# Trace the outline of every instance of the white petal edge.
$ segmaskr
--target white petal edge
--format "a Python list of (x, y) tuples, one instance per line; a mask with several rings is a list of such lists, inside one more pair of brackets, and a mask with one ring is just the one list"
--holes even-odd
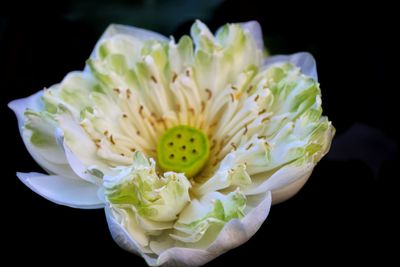
[(143, 257), (146, 261), (147, 262), (154, 262), (154, 260), (143, 253), (141, 249), (141, 245), (133, 239), (130, 236), (127, 230), (120, 225), (112, 215), (109, 205), (105, 205), (105, 212), (106, 218), (110, 232), (114, 241), (122, 248), (132, 253)]
[(318, 77), (317, 73), (316, 62), (314, 58), (310, 53), (306, 52), (300, 52), (295, 54), (287, 55), (280, 55), (267, 57), (264, 63), (264, 66), (267, 67), (270, 65), (281, 62), (289, 62), (296, 66), (300, 68), (302, 73), (311, 77), (315, 80), (318, 81)]
[(294, 196), (303, 186), (306, 182), (310, 176), (314, 168), (314, 164), (309, 163), (299, 166), (292, 166), (288, 165), (281, 168), (277, 171), (269, 178), (260, 184), (256, 185), (257, 186), (252, 185), (243, 188), (244, 195), (251, 195), (260, 194), (261, 192), (272, 191), (272, 204), (274, 205), (285, 201)]
[(249, 22), (244, 22), (239, 24), (252, 35), (255, 40), (257, 46), (260, 50), (264, 51), (265, 48), (264, 45), (262, 30), (260, 24), (256, 21), (247, 21)]
[(161, 253), (157, 259), (149, 257), (140, 251), (140, 247), (130, 236), (124, 228), (111, 216), (111, 213), (107, 205), (105, 211), (109, 228), (113, 238), (119, 246), (126, 250), (142, 256), (150, 266), (183, 266), (188, 267), (193, 266), (200, 266), (208, 262), (222, 254), (246, 242), (255, 234), (267, 217), (269, 213), (272, 200), (271, 191), (264, 194), (264, 199), (242, 219), (234, 219), (228, 222), (221, 231), (215, 241), (205, 250), (195, 249), (176, 247), (168, 249)]
[[(140, 28), (125, 25), (117, 24), (110, 24), (101, 36), (97, 42), (89, 58), (96, 58), (96, 52), (100, 44), (104, 40), (118, 34), (122, 34), (131, 36), (139, 40), (145, 41), (148, 40), (154, 40), (166, 42), (170, 42), (168, 38), (158, 33)], [(89, 72), (89, 66), (85, 65), (84, 72)]]
[[(65, 114), (58, 116), (58, 121), (60, 128), (60, 135), (59, 137), (62, 141), (62, 146), (68, 163), (70, 167), (75, 173), (79, 177), (87, 181), (98, 185), (102, 183), (100, 180), (94, 177), (87, 172), (88, 168), (91, 167), (99, 168), (103, 172), (108, 168), (99, 161), (93, 161), (92, 159), (96, 154), (96, 149), (94, 144), (82, 127), (81, 128), (70, 114)], [(65, 139), (66, 130), (71, 139), (75, 139), (70, 144), (76, 149), (74, 150), (70, 147)], [(76, 140), (78, 140), (80, 144), (76, 145)], [(84, 159), (88, 159), (85, 161)]]
[(28, 151), (35, 161), (44, 169), (48, 172), (51, 173), (74, 179), (80, 179), (73, 171), (68, 164), (67, 159), (58, 159), (52, 161), (61, 162), (66, 162), (63, 164), (57, 164), (46, 159), (39, 153), (27, 138), (23, 131), (24, 121), (24, 113), (28, 108), (35, 111), (39, 111), (43, 109), (42, 104), (40, 99), (44, 91), (40, 91), (28, 97), (11, 101), (8, 105), (9, 108), (14, 111), (18, 121), (19, 131), (22, 139)]
[(92, 183), (96, 185), (100, 185), (101, 181), (90, 175), (87, 171), (89, 166), (86, 166), (71, 150), (68, 146), (64, 140), (63, 144), (66, 157), (70, 166), (77, 176), (86, 181)]
[(96, 209), (104, 207), (104, 203), (99, 199), (97, 194), (98, 190), (98, 187), (83, 180), (70, 179), (55, 175), (47, 175), (35, 172), (23, 173), (18, 172), (17, 175), (20, 180), (33, 191), (45, 198), (57, 204), (80, 209)]

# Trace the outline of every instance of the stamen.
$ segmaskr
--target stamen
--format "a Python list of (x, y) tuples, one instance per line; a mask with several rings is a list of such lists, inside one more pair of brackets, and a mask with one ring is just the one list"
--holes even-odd
[(208, 95), (208, 100), (210, 100), (212, 96), (212, 91), (210, 89), (206, 88), (205, 90)]
[(140, 116), (143, 117), (144, 117), (143, 114), (143, 109), (144, 109), (143, 105), (140, 105), (139, 112)]
[(219, 122), (215, 121), (210, 125), (210, 128), (215, 127), (218, 123)]
[(221, 161), (217, 158), (212, 165), (214, 167)]
[(253, 145), (253, 143), (250, 143), (246, 148), (246, 150), (249, 150)]
[(212, 141), (212, 147), (211, 145), (210, 150), (213, 150), (215, 147), (217, 143), (217, 142), (214, 138)]
[(109, 139), (110, 137), (110, 141), (114, 146), (116, 144), (114, 140), (112, 135), (110, 135)]
[(247, 124), (243, 127), (245, 127), (245, 131), (244, 131), (243, 135), (246, 135), (248, 131), (248, 127)]
[(268, 117), (264, 117), (262, 120), (262, 123), (264, 123), (270, 119)]
[(237, 150), (237, 146), (233, 143), (230, 143), (231, 145), (234, 149), (235, 150)]
[(172, 81), (174, 84), (178, 76), (175, 72), (173, 74)]

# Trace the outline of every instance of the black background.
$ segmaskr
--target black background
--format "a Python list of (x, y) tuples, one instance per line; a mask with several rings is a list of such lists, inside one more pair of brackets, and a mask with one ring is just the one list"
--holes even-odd
[[(272, 54), (285, 54), (308, 50), (315, 56), (322, 90), (324, 112), (338, 129), (331, 153), (319, 163), (309, 181), (299, 194), (285, 203), (272, 207), (271, 213), (262, 227), (250, 241), (212, 261), (206, 266), (219, 266), (244, 260), (254, 265), (315, 264), (378, 263), (382, 266), (393, 257), (397, 244), (398, 224), (394, 221), (399, 211), (397, 204), (398, 194), (397, 180), (399, 121), (397, 92), (400, 86), (391, 63), (397, 53), (391, 37), (399, 34), (399, 29), (395, 25), (394, 9), (381, 2), (354, 6), (345, 3), (331, 2), (318, 5), (279, 3), (275, 1), (259, 3), (248, 1), (226, 1), (197, 15), (214, 30), (226, 22), (257, 20), (261, 23), (266, 43)], [(30, 95), (42, 88), (59, 82), (68, 71), (83, 69), (85, 61), (104, 27), (111, 22), (125, 22), (127, 14), (112, 15), (102, 12), (108, 8), (106, 1), (91, 2), (83, 8), (77, 1), (55, 1), (46, 4), (35, 1), (30, 4), (16, 3), (11, 7), (1, 8), (0, 41), (1, 134), (2, 154), (0, 192), (2, 199), (2, 241), (3, 249), (15, 265), (29, 260), (31, 264), (53, 264), (62, 263), (78, 265), (84, 262), (96, 264), (112, 260), (113, 267), (127, 262), (132, 266), (146, 266), (142, 259), (120, 249), (111, 239), (102, 210), (78, 210), (56, 205), (34, 194), (16, 178), (15, 172), (41, 171), (26, 151), (18, 133), (16, 119), (6, 105), (9, 101)], [(162, 23), (137, 22), (137, 26), (159, 30), (162, 34), (179, 36), (188, 33), (194, 18), (188, 10), (186, 18), (172, 28), (163, 27)], [(152, 1), (114, 1), (121, 11), (126, 5), (133, 10)], [(180, 13), (171, 13), (171, 20)], [(150, 21), (159, 22), (155, 15)]]

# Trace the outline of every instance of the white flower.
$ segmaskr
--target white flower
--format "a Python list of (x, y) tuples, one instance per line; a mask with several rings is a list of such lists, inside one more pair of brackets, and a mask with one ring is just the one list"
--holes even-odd
[(69, 73), (62, 82), (27, 98), (13, 101), (8, 105), (16, 112), (22, 137), (29, 152), (48, 174), (32, 173), (17, 173), (18, 177), (35, 192), (56, 203), (79, 208), (105, 208), (111, 233), (120, 246), (144, 257), (149, 265), (198, 266), (247, 241), (258, 229), (266, 218), (271, 204), (283, 201), (294, 195), (308, 179), (314, 166), (328, 150), (334, 133), (334, 127), (322, 114), (320, 92), (314, 59), (307, 52), (288, 56), (265, 57), (261, 31), (258, 23), (226, 24), (214, 36), (202, 22), (196, 21), (192, 27), (191, 37), (183, 36), (178, 42), (155, 33), (127, 26), (111, 25), (100, 39), (87, 63), (85, 70)]

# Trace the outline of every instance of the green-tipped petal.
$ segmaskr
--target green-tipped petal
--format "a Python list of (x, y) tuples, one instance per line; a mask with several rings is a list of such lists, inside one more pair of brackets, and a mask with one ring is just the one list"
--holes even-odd
[(145, 158), (143, 154), (139, 152), (135, 152), (132, 166), (119, 169), (115, 175), (105, 176), (104, 184), (106, 196), (109, 202), (118, 207), (131, 207), (140, 216), (154, 221), (163, 222), (173, 221), (184, 207), (190, 201), (189, 192), (190, 184), (184, 175), (171, 172), (165, 173), (163, 177), (158, 177), (155, 170), (155, 163)]
[(222, 227), (227, 222), (235, 218), (242, 218), (244, 215), (244, 210), (246, 206), (246, 198), (240, 191), (235, 191), (225, 195), (216, 192), (212, 192), (205, 195), (199, 201), (193, 200), (190, 204), (181, 214), (174, 227), (175, 231), (171, 236), (173, 238), (181, 242), (194, 243), (199, 241), (206, 233), (209, 228), (213, 226)]

